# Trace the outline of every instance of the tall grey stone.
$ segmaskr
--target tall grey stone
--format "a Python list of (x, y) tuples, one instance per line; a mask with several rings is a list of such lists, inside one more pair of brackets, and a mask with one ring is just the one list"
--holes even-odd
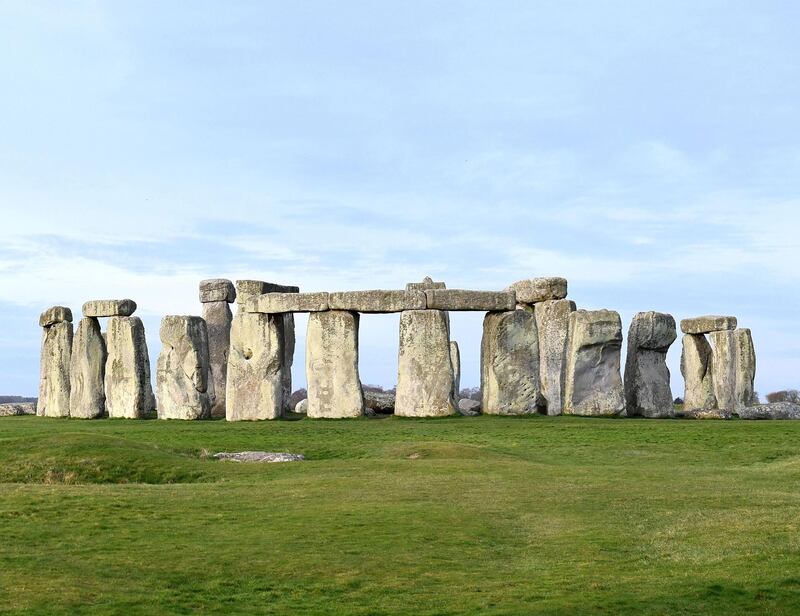
[(733, 330), (712, 331), (708, 336), (712, 352), (712, 380), (717, 409), (733, 412), (736, 407), (735, 399), (736, 387), (735, 344), (735, 335)]
[(539, 342), (535, 314), (528, 310), (512, 310), (504, 312), (490, 312), (484, 318), (481, 348), (481, 374), (482, 408), (484, 414), (506, 415), (533, 414), (543, 412), (545, 408), (539, 382)]
[(201, 317), (191, 316), (168, 315), (161, 320), (160, 337), (162, 345), (157, 364), (157, 397), (158, 418), (186, 420), (206, 419), (211, 416), (211, 403), (214, 390), (214, 383), (210, 369), (208, 336), (206, 323)]
[(364, 415), (364, 400), (358, 370), (359, 313), (346, 311), (333, 310), (325, 312), (310, 313), (307, 333), (306, 366), (308, 397), (307, 414), (309, 418), (341, 418), (358, 417)]
[(73, 337), (73, 326), (70, 320), (57, 320), (45, 318), (39, 320), (48, 323), (44, 328), (44, 336), (42, 348), (40, 375), (40, 395), (36, 414), (48, 417), (68, 417), (70, 413), (70, 396), (71, 392), (70, 375), (70, 367)]
[(140, 419), (155, 408), (155, 402), (151, 382), (150, 364), (144, 327), (139, 317), (132, 316), (128, 317), (119, 316), (109, 318), (106, 332), (107, 354), (105, 377), (106, 410), (110, 418)]
[(232, 321), (228, 362), (226, 404), (226, 417), (228, 421), (243, 421), (276, 419), (282, 416), (284, 407), (283, 383), (284, 337), (283, 316), (244, 312), (240, 307)]
[(454, 393), (453, 397), (456, 402), (460, 399), (460, 387), (461, 369), (460, 350), (457, 341), (450, 341), (450, 355), (453, 372), (453, 381)]
[(409, 310), (401, 313), (400, 324), (398, 367), (398, 376), (395, 406), (395, 415), (409, 417), (432, 417), (453, 415), (457, 414), (456, 404), (453, 396), (453, 368), (450, 357), (449, 332), (449, 323), (446, 312), (438, 310)]
[(211, 410), (212, 417), (225, 417), (226, 399), (227, 370), (230, 341), (230, 333), (233, 316), (227, 301), (202, 302), (202, 316), (206, 323), (208, 339), (209, 358), (214, 394)]
[(676, 323), (671, 315), (651, 311), (635, 314), (629, 329), (624, 385), (625, 390), (627, 416), (640, 416), (648, 418), (671, 418), (675, 415), (670, 384), (670, 373), (666, 363), (666, 356), (670, 346), (677, 339)]
[(746, 328), (741, 328), (734, 331), (734, 352), (736, 385), (735, 392), (735, 408), (737, 412), (753, 405), (755, 401), (754, 381), (756, 373), (756, 357), (751, 330)]
[(563, 407), (564, 373), (569, 324), (569, 315), (577, 309), (574, 302), (566, 299), (544, 300), (535, 304), (534, 309), (538, 333), (540, 362), (539, 367), (539, 374), (541, 390), (547, 407), (547, 414), (551, 416), (560, 415)]
[(625, 409), (624, 390), (620, 372), (622, 333), (620, 316), (616, 311), (602, 310), (591, 311), (579, 310), (570, 314), (567, 354), (565, 372), (564, 415), (613, 416), (623, 414)]
[(80, 320), (73, 339), (70, 368), (71, 395), (70, 400), (70, 417), (92, 419), (102, 417), (105, 413), (105, 392), (104, 379), (107, 356), (106, 347), (97, 317), (85, 317)]
[(285, 406), (284, 410), (289, 411), (290, 398), (292, 393), (292, 369), (296, 344), (295, 322), (293, 313), (283, 313), (284, 354), (281, 377), (283, 390), (283, 398)]
[(685, 382), (684, 405), (684, 412), (700, 412), (715, 409), (717, 405), (713, 383), (713, 364), (712, 349), (704, 334), (684, 334), (682, 343), (681, 370)]

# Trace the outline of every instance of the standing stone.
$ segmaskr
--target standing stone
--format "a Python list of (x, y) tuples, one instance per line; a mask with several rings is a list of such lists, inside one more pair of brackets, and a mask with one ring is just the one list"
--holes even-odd
[(616, 416), (624, 413), (625, 408), (624, 391), (620, 370), (622, 335), (620, 315), (615, 311), (601, 310), (594, 311), (578, 310), (570, 315), (565, 375), (564, 414), (592, 416)]
[(755, 401), (754, 381), (756, 372), (756, 358), (751, 330), (746, 328), (741, 328), (734, 331), (735, 378), (736, 382), (735, 397), (735, 408), (737, 412), (753, 405)]
[(204, 419), (211, 417), (211, 397), (214, 385), (210, 370), (207, 324), (201, 317), (169, 315), (161, 319), (160, 336), (162, 347), (157, 364), (157, 372), (158, 418), (187, 420)]
[(685, 382), (684, 405), (684, 412), (705, 411), (715, 409), (716, 405), (713, 383), (713, 366), (712, 349), (704, 334), (685, 334), (683, 338), (683, 347), (681, 359), (681, 371)]
[(639, 313), (633, 318), (629, 331), (624, 384), (625, 388), (626, 408), (628, 416), (640, 416), (648, 418), (670, 418), (675, 416), (672, 392), (670, 386), (670, 373), (666, 363), (666, 356), (670, 346), (677, 339), (676, 323), (671, 315), (654, 312)]
[(539, 343), (535, 315), (530, 310), (512, 310), (505, 312), (489, 312), (484, 319), (481, 352), (481, 374), (482, 408), (484, 414), (506, 415), (533, 414), (543, 412), (545, 403), (539, 384)]
[(92, 419), (102, 417), (105, 413), (105, 398), (104, 379), (107, 356), (106, 347), (97, 317), (84, 317), (80, 321), (73, 340), (70, 368), (71, 395), (70, 400), (70, 417)]
[(736, 407), (735, 401), (736, 387), (735, 344), (735, 335), (733, 330), (711, 332), (708, 336), (712, 352), (712, 380), (717, 409), (732, 412)]
[(307, 334), (306, 365), (308, 397), (307, 414), (309, 418), (341, 418), (358, 417), (364, 415), (364, 400), (358, 370), (358, 348), (359, 314), (354, 312), (332, 310), (332, 311), (312, 313), (309, 317)]
[(450, 355), (453, 372), (453, 385), (454, 391), (453, 398), (456, 402), (459, 400), (460, 388), (461, 364), (459, 347), (457, 341), (450, 341)]
[(48, 417), (68, 417), (70, 413), (70, 395), (71, 391), (70, 376), (70, 366), (73, 338), (73, 326), (71, 322), (72, 316), (68, 308), (60, 307), (54, 307), (45, 312), (40, 318), (40, 323), (45, 323), (42, 349), (40, 375), (41, 375), (39, 403), (37, 409), (37, 414)]
[(569, 315), (577, 310), (574, 302), (566, 299), (547, 300), (536, 304), (534, 308), (539, 342), (539, 374), (541, 390), (547, 407), (547, 414), (551, 416), (561, 415), (563, 406), (562, 402), (564, 387), (564, 370), (569, 324)]
[(150, 366), (144, 327), (138, 316), (124, 317), (109, 317), (106, 335), (107, 347), (107, 357), (105, 373), (105, 392), (107, 413), (110, 418), (140, 419), (155, 408), (155, 402), (151, 385)]
[(285, 406), (284, 411), (290, 411), (290, 399), (292, 392), (292, 369), (296, 343), (295, 326), (294, 313), (283, 313), (283, 320), (284, 352), (282, 370), (282, 374), (283, 398)]
[(453, 367), (450, 356), (449, 333), (449, 323), (446, 312), (438, 310), (409, 310), (401, 313), (397, 387), (396, 392), (395, 415), (409, 417), (431, 417), (457, 415), (456, 405), (453, 395)]
[(275, 419), (281, 417), (285, 406), (283, 393), (282, 368), (284, 355), (283, 316), (244, 312), (240, 307), (232, 321), (228, 362), (226, 404), (226, 417), (228, 421), (245, 421)]
[(230, 343), (230, 331), (233, 317), (228, 302), (224, 301), (202, 303), (202, 316), (206, 323), (209, 349), (209, 358), (214, 394), (214, 398), (211, 409), (211, 417), (224, 417), (226, 405), (226, 391), (228, 358)]

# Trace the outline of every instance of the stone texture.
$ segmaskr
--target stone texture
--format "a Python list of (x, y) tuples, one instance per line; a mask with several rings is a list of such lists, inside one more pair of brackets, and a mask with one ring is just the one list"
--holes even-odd
[(741, 328), (734, 331), (734, 362), (735, 382), (734, 411), (738, 413), (753, 404), (755, 395), (754, 386), (754, 381), (756, 373), (756, 357), (751, 330), (746, 328)]
[(70, 366), (73, 337), (73, 327), (71, 321), (64, 320), (52, 324), (46, 327), (41, 356), (42, 365), (41, 369), (42, 379), (40, 386), (40, 395), (37, 410), (37, 414), (48, 417), (68, 417), (70, 410)]
[(475, 400), (465, 398), (459, 400), (458, 405), (458, 409), (460, 415), (467, 416), (477, 416), (481, 414), (481, 403)]
[(221, 452), (214, 455), (214, 458), (224, 461), (228, 461), (244, 463), (276, 463), (304, 461), (306, 458), (301, 454), (296, 454), (281, 452), (247, 451), (245, 452)]
[(131, 299), (95, 299), (83, 304), (83, 316), (88, 317), (130, 317), (136, 310), (136, 302)]
[(564, 384), (564, 372), (569, 324), (569, 315), (577, 309), (574, 302), (564, 299), (540, 301), (534, 307), (539, 343), (539, 375), (541, 391), (544, 397), (548, 415), (553, 416), (562, 414)]
[(206, 322), (199, 316), (168, 315), (161, 320), (160, 335), (162, 346), (157, 365), (157, 406), (159, 419), (193, 420), (210, 418), (214, 383), (210, 371), (208, 340)]
[(800, 404), (788, 402), (780, 402), (770, 404), (756, 405), (742, 408), (737, 411), (738, 416), (742, 419), (749, 420), (800, 420)]
[(444, 290), (434, 290), (425, 291), (428, 309), (451, 311), (504, 311), (513, 310), (516, 305), (516, 300), (513, 292), (502, 292), (459, 290), (454, 289)]
[(712, 316), (711, 315), (681, 320), (681, 331), (685, 334), (705, 334), (719, 331), (732, 330), (737, 328), (737, 321), (736, 317), (730, 316)]
[(63, 306), (53, 306), (41, 313), (39, 320), (39, 327), (48, 327), (60, 322), (73, 322), (73, 317), (70, 308)]
[(236, 300), (239, 305), (244, 304), (250, 299), (266, 293), (298, 293), (300, 288), (296, 286), (282, 285), (254, 280), (236, 280)]
[(713, 368), (712, 349), (705, 336), (701, 334), (686, 334), (683, 338), (683, 347), (681, 359), (681, 371), (685, 382), (684, 405), (684, 411), (704, 411), (714, 409), (716, 405), (713, 383)]
[(105, 413), (105, 390), (104, 379), (107, 356), (106, 347), (97, 318), (85, 317), (80, 321), (73, 339), (70, 368), (71, 393), (70, 398), (70, 417), (92, 419), (102, 417)]
[(36, 404), (32, 402), (22, 402), (20, 403), (0, 403), (0, 417), (28, 415), (36, 415)]
[(509, 286), (505, 291), (512, 291), (516, 293), (516, 301), (521, 304), (532, 304), (552, 300), (560, 300), (567, 297), (568, 287), (568, 283), (565, 278), (557, 277), (543, 277), (518, 281)]
[(295, 407), (294, 412), (300, 414), (307, 414), (308, 410), (308, 399), (304, 398), (297, 403)]
[(437, 282), (433, 281), (431, 277), (425, 277), (422, 282), (418, 283), (406, 283), (406, 291), (420, 291), (431, 290), (435, 289), (440, 290), (446, 289), (446, 284), (443, 282)]
[(623, 414), (625, 409), (624, 392), (620, 371), (620, 362), (622, 338), (621, 319), (617, 312), (605, 310), (588, 311), (578, 310), (570, 315), (565, 374), (564, 401), (563, 414), (593, 416), (615, 416)]
[(677, 337), (676, 324), (672, 315), (650, 311), (636, 314), (631, 323), (629, 331), (624, 384), (627, 416), (640, 416), (648, 418), (671, 418), (675, 415), (670, 384), (670, 373), (666, 363), (666, 355), (670, 347)]
[(364, 402), (358, 370), (358, 346), (359, 314), (354, 312), (332, 310), (309, 315), (306, 354), (306, 367), (308, 398), (308, 418), (329, 418), (327, 419), (358, 417), (364, 415)]
[(481, 385), (483, 414), (508, 415), (531, 414), (544, 412), (544, 401), (539, 384), (539, 346), (535, 315), (527, 310), (513, 310), (505, 312), (488, 313), (484, 318), (481, 348)]
[(367, 409), (373, 411), (373, 414), (393, 414), (395, 406), (395, 394), (391, 392), (381, 392), (368, 390), (364, 391), (365, 413)]
[(241, 421), (275, 419), (281, 417), (284, 408), (282, 367), (284, 355), (284, 332), (282, 316), (249, 313), (239, 310), (232, 322), (228, 363), (226, 405), (226, 417), (228, 421)]
[(254, 313), (272, 314), (302, 312), (320, 312), (329, 310), (329, 295), (326, 291), (316, 293), (269, 293), (254, 297), (247, 301), (243, 306), (244, 311)]
[(716, 409), (708, 409), (706, 410), (686, 410), (676, 413), (676, 417), (683, 419), (710, 420), (731, 420), (733, 416), (732, 411)]
[(201, 281), (199, 285), (199, 300), (201, 303), (216, 302), (220, 302), (233, 303), (236, 298), (236, 290), (233, 283), (227, 279), (207, 279)]
[(731, 329), (709, 333), (708, 338), (712, 351), (712, 381), (714, 394), (716, 401), (716, 408), (721, 410), (734, 411), (736, 407), (735, 400), (736, 387), (735, 344), (735, 334)]
[(230, 344), (230, 334), (232, 319), (232, 313), (227, 301), (215, 301), (202, 303), (202, 316), (206, 323), (208, 339), (209, 359), (214, 396), (211, 408), (211, 417), (225, 417), (228, 357)]
[(426, 309), (426, 297), (424, 291), (380, 290), (338, 292), (329, 294), (329, 309), (351, 311), (363, 313), (387, 313), (400, 312), (405, 310)]
[(461, 367), (460, 351), (457, 341), (450, 341), (450, 354), (453, 373), (453, 394), (454, 400), (459, 400), (460, 387)]
[(119, 317), (109, 318), (106, 334), (107, 354), (105, 378), (106, 411), (110, 418), (140, 419), (156, 407), (151, 384), (150, 365), (144, 327), (139, 317)]
[(290, 410), (289, 403), (292, 392), (292, 369), (296, 344), (295, 326), (294, 315), (291, 313), (283, 313), (283, 320), (284, 353), (281, 378), (283, 390), (283, 398), (285, 406), (284, 410)]
[(453, 415), (457, 413), (453, 393), (453, 378), (449, 339), (449, 321), (445, 312), (437, 310), (414, 310), (401, 313), (399, 343), (398, 374), (395, 408), (395, 415), (409, 417), (432, 417)]

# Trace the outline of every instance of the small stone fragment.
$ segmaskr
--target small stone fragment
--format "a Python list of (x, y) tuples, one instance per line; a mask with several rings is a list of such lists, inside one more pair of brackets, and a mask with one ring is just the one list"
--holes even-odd
[(233, 303), (236, 299), (236, 290), (233, 283), (227, 279), (207, 279), (201, 281), (199, 285), (199, 300), (201, 303), (216, 302), (220, 302)]
[(565, 278), (557, 277), (542, 277), (531, 279), (518, 281), (509, 286), (505, 291), (512, 291), (516, 293), (516, 301), (521, 304), (534, 304), (540, 302), (552, 300), (560, 300), (567, 297), (568, 283)]
[(84, 317), (108, 317), (121, 316), (125, 317), (130, 316), (134, 313), (137, 307), (136, 303), (132, 300), (128, 299), (95, 300), (88, 301), (83, 304), (82, 311)]
[(425, 290), (428, 309), (451, 311), (503, 311), (514, 310), (516, 303), (515, 293), (511, 292), (502, 292), (459, 290), (454, 289), (438, 290)]
[(737, 321), (736, 317), (730, 316), (712, 316), (711, 315), (681, 320), (681, 331), (685, 334), (692, 334), (696, 335), (728, 330), (736, 329), (737, 325)]
[(70, 416), (74, 418), (92, 419), (102, 417), (105, 413), (105, 390), (104, 379), (107, 356), (106, 347), (97, 318), (89, 317), (83, 317), (80, 322), (74, 336), (71, 355), (70, 372), (71, 393), (70, 398)]

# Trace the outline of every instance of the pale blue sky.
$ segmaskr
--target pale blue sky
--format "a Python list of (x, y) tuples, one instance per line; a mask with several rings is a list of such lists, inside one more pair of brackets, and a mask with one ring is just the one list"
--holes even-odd
[[(258, 278), (314, 290), (396, 288), (429, 274), (455, 288), (501, 289), (519, 278), (563, 274), (579, 307), (618, 309), (627, 328), (633, 312), (656, 309), (681, 317), (731, 312), (753, 330), (759, 358), (758, 391), (800, 386), (800, 247), (800, 4), (793, 2), (530, 2), (0, 2), (0, 204), (3, 229), (0, 254), (0, 394), (36, 394), (40, 311), (53, 303), (69, 304), (77, 314), (86, 298), (131, 297), (139, 303), (153, 357), (159, 352), (158, 322), (167, 313), (199, 313), (197, 282), (204, 277)], [(362, 381), (395, 384), (397, 316), (366, 316), (362, 322)], [(481, 315), (453, 315), (453, 336), (462, 346), (465, 385), (477, 385)], [(682, 392), (678, 342), (669, 355), (675, 394)], [(295, 378), (302, 383), (304, 319), (300, 318)]]

